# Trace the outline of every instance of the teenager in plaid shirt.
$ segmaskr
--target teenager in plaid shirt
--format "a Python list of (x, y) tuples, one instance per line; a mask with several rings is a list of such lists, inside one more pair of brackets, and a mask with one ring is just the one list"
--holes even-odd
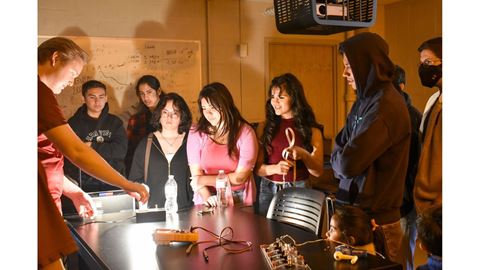
[(125, 159), (126, 171), (128, 176), (130, 169), (134, 152), (140, 140), (146, 136), (154, 130), (150, 121), (152, 114), (156, 107), (163, 93), (158, 79), (151, 75), (143, 75), (138, 81), (136, 87), (136, 93), (139, 100), (138, 112), (129, 119), (127, 128), (128, 146), (127, 154)]

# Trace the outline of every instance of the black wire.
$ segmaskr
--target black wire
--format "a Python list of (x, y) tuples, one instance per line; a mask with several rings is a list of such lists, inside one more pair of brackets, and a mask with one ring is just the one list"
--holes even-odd
[[(209, 249), (221, 246), (227, 253), (232, 253), (232, 254), (245, 252), (251, 250), (252, 243), (248, 241), (233, 240), (233, 233), (234, 235), (233, 228), (228, 226), (222, 229), (220, 234), (218, 235), (209, 230), (202, 227), (190, 227), (190, 233), (198, 229), (202, 229), (209, 234), (215, 238), (211, 240), (201, 241), (193, 243), (186, 250), (187, 256), (190, 252), (193, 247), (203, 243), (216, 243), (212, 245), (205, 248), (202, 252), (204, 259), (208, 264), (209, 259), (207, 251)], [(230, 244), (235, 245), (235, 244), (245, 246), (240, 249), (235, 249), (224, 247)], [(230, 238), (226, 238), (229, 234)], [(227, 233), (224, 232), (227, 231)]]

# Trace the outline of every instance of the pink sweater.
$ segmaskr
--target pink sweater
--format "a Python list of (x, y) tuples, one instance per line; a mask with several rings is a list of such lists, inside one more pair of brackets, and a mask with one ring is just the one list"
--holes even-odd
[[(199, 165), (205, 175), (217, 175), (219, 170), (223, 170), (227, 173), (235, 172), (238, 167), (248, 168), (252, 170), (255, 164), (257, 156), (257, 139), (254, 131), (249, 125), (244, 124), (241, 129), (236, 145), (238, 150), (237, 156), (233, 158), (228, 155), (228, 145), (221, 145), (216, 143), (205, 134), (197, 132), (192, 128), (189, 134), (187, 144), (187, 153), (189, 165)], [(243, 185), (236, 186), (232, 186), (233, 191), (244, 189), (244, 194), (243, 201), (245, 205), (250, 205), (254, 204), (256, 192), (253, 176), (252, 174)], [(199, 194), (195, 193), (193, 200), (195, 204), (202, 204), (203, 200)]]

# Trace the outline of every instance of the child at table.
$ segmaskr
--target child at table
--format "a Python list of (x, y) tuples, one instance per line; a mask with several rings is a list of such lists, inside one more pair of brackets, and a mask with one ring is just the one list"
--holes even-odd
[(326, 236), (329, 240), (340, 242), (353, 246), (357, 249), (364, 250), (373, 255), (375, 255), (376, 251), (374, 243), (374, 231), (369, 217), (362, 209), (352, 206), (347, 205), (343, 206), (337, 206), (335, 213), (331, 218), (329, 231), (327, 231)]
[(417, 222), (417, 230), (419, 243), (419, 247), (427, 252), (428, 256), (428, 260), (426, 264), (418, 266), (417, 270), (442, 270), (442, 206), (440, 205), (428, 209), (417, 217), (416, 224)]

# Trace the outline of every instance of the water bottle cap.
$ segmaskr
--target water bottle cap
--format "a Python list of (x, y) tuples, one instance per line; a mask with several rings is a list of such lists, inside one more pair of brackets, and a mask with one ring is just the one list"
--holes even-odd
[(174, 177), (174, 175), (168, 175), (168, 179), (173, 179)]
[(224, 170), (219, 170), (219, 174), (222, 173), (224, 173)]

